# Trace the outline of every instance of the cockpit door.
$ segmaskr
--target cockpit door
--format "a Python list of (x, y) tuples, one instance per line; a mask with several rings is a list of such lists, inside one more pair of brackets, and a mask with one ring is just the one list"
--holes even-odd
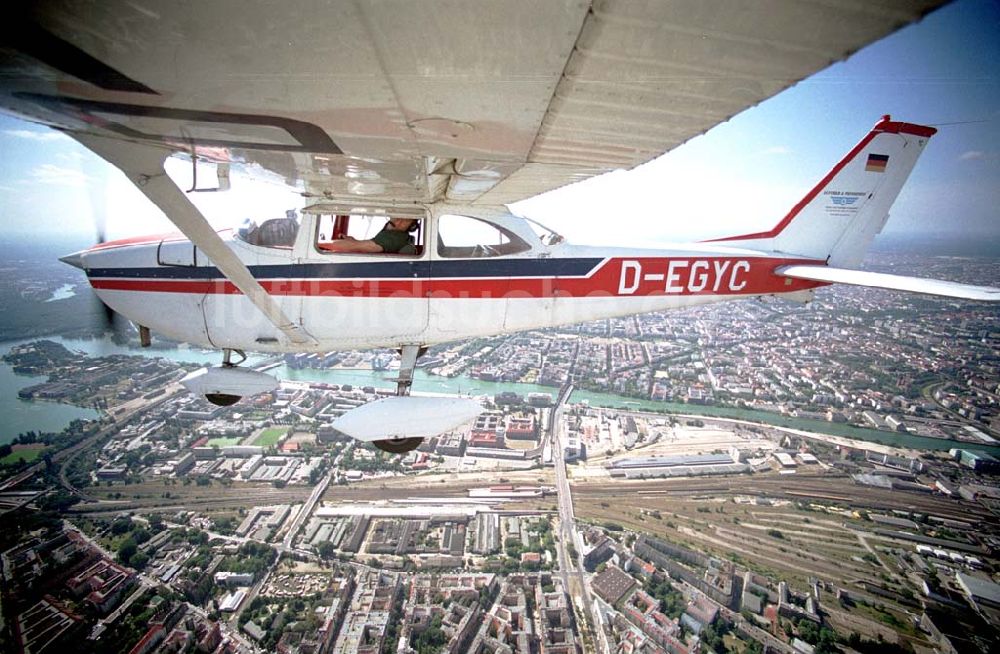
[(361, 240), (371, 239), (382, 229), (387, 220), (385, 216), (351, 215), (318, 215), (313, 227), (309, 246), (302, 265), (304, 288), (302, 311), (303, 323), (307, 331), (333, 349), (390, 347), (423, 342), (428, 323), (428, 300), (429, 256), (423, 241), (426, 237), (426, 222), (412, 235), (416, 245), (403, 253), (347, 253), (332, 251), (322, 246), (345, 236)]
[(528, 248), (520, 239), (487, 220), (466, 215), (443, 214), (436, 216), (434, 254), (431, 266), (430, 323), (439, 338), (459, 338), (502, 331), (507, 311), (507, 296), (510, 290), (511, 272), (519, 263), (510, 256)]

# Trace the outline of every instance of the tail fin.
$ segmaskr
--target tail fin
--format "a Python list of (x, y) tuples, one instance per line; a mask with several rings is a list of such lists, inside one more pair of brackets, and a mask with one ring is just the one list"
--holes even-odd
[[(914, 166), (928, 139), (937, 132), (935, 128), (894, 121), (885, 115), (868, 135), (845, 156), (785, 217), (777, 226), (768, 232), (718, 239), (713, 242), (741, 241), (743, 245), (827, 261), (830, 266), (854, 267), (859, 265), (872, 241), (885, 224), (891, 206)], [(760, 241), (752, 245), (746, 241)]]

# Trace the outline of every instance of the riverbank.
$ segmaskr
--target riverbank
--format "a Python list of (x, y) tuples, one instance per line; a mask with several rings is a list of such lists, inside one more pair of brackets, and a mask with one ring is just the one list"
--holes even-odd
[[(0, 444), (9, 443), (20, 434), (31, 431), (38, 433), (47, 432), (60, 432), (76, 419), (92, 420), (99, 417), (99, 412), (93, 409), (55, 402), (35, 400), (22, 400), (18, 394), (23, 388), (46, 382), (48, 377), (16, 374), (8, 364), (0, 362), (0, 438)], [(14, 343), (2, 343), (0, 347), (0, 356), (7, 353)]]

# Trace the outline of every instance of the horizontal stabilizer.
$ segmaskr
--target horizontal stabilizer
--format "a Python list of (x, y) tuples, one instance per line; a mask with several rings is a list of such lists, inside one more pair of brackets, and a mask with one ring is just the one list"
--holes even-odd
[(347, 412), (332, 422), (332, 427), (358, 440), (367, 441), (434, 436), (452, 430), (482, 414), (483, 408), (477, 400), (465, 398), (393, 396), (363, 405)]
[(880, 288), (979, 301), (995, 302), (1000, 301), (1000, 288), (962, 284), (948, 281), (821, 266), (805, 265), (791, 265), (777, 268), (776, 273), (791, 278)]

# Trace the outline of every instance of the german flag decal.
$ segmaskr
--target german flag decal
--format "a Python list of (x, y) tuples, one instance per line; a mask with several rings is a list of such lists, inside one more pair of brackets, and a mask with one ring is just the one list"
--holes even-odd
[(889, 157), (889, 155), (869, 154), (865, 168), (865, 171), (883, 173), (885, 171)]

